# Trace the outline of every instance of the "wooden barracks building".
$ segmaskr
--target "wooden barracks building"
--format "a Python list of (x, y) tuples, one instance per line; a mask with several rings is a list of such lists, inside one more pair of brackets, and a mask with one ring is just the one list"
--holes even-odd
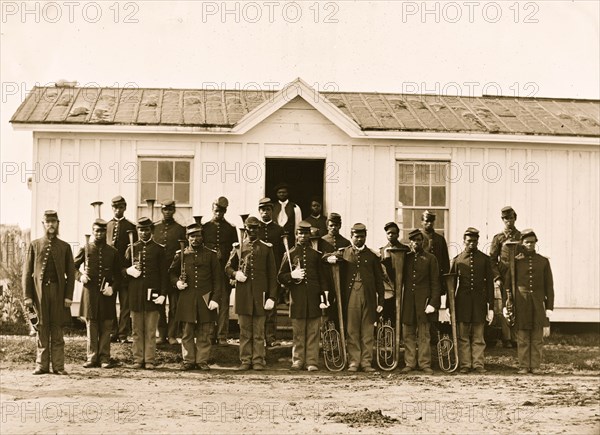
[[(420, 214), (426, 209), (437, 211), (437, 227), (448, 239), (451, 258), (461, 250), (463, 230), (472, 225), (481, 231), (480, 248), (487, 253), (494, 234), (503, 230), (499, 209), (510, 204), (518, 213), (517, 228), (533, 227), (538, 235), (540, 253), (550, 258), (554, 274), (556, 298), (553, 321), (600, 322), (600, 224), (600, 101), (509, 97), (463, 97), (347, 92), (319, 92), (298, 78), (279, 91), (237, 90), (35, 87), (11, 119), (14, 129), (33, 131), (33, 166), (37, 170), (32, 187), (32, 239), (42, 235), (41, 217), (45, 209), (59, 210), (62, 238), (74, 245), (82, 244), (95, 216), (90, 201), (103, 200), (102, 218), (111, 218), (110, 198), (121, 194), (128, 202), (127, 216), (131, 221), (147, 213), (145, 198), (177, 200), (176, 220), (187, 225), (195, 214), (209, 219), (212, 200), (223, 194), (231, 202), (226, 218), (239, 227), (241, 213), (256, 213), (259, 198), (274, 195), (273, 186), (284, 180), (291, 186), (291, 197), (308, 216), (311, 196), (323, 197), (325, 212), (339, 212), (343, 218), (342, 232), (346, 237), (353, 222), (364, 222), (369, 230), (367, 245), (374, 249), (385, 244), (384, 223), (394, 219), (405, 232), (419, 225)], [(160, 214), (158, 206), (154, 214), (156, 220)]]

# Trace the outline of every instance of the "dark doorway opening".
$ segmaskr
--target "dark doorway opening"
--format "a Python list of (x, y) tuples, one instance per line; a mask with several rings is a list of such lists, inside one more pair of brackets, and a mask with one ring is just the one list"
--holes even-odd
[[(294, 202), (301, 208), (303, 219), (311, 214), (310, 205), (311, 198), (315, 196), (320, 198), (324, 202), (323, 193), (325, 159), (295, 159), (291, 158), (281, 159), (272, 158), (274, 159), (266, 159), (266, 168), (265, 195), (269, 197), (274, 201), (278, 200), (273, 188), (279, 183), (284, 182), (290, 186), (289, 191), (289, 197), (290, 201)], [(326, 214), (326, 209), (322, 211)]]

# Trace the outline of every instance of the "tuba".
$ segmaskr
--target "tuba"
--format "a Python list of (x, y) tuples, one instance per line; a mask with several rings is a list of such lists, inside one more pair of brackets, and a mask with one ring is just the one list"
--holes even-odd
[(399, 247), (386, 248), (390, 255), (395, 274), (395, 327), (391, 325), (391, 321), (384, 322), (382, 317), (380, 317), (377, 330), (376, 352), (377, 360), (377, 364), (381, 370), (388, 371), (392, 371), (398, 366), (400, 357), (401, 321), (401, 314), (403, 303), (403, 273), (405, 256), (408, 251), (406, 246), (402, 245)]
[(459, 362), (458, 347), (458, 337), (456, 321), (455, 298), (457, 279), (457, 275), (454, 273), (443, 274), (447, 291), (447, 304), (450, 311), (450, 318), (452, 333), (452, 339), (446, 333), (441, 336), (438, 330), (438, 339), (437, 348), (439, 365), (441, 370), (448, 373), (455, 371), (458, 367)]
[(510, 289), (506, 289), (506, 305), (507, 317), (506, 315), (507, 322), (510, 327), (513, 327), (515, 324), (514, 299), (513, 295), (517, 288), (516, 281), (516, 267), (515, 260), (517, 248), (520, 243), (516, 241), (509, 241), (504, 244), (507, 246), (509, 254), (509, 267), (511, 278)]
[(101, 219), (101, 205), (104, 203), (101, 201), (95, 201), (90, 204), (94, 209), (96, 213), (97, 217), (97, 219)]
[(347, 362), (345, 335), (343, 319), (340, 278), (339, 271), (339, 264), (331, 264), (338, 313), (339, 327), (339, 332), (335, 326), (335, 322), (331, 320), (325, 321), (321, 331), (322, 341), (322, 345), (325, 364), (328, 370), (336, 372), (344, 369)]
[(156, 201), (155, 199), (146, 199), (145, 201), (147, 205), (149, 212), (151, 221), (154, 223), (154, 205)]

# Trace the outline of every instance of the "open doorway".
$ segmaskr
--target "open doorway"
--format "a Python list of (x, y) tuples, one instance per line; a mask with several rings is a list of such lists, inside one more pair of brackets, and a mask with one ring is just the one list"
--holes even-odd
[[(311, 214), (310, 205), (311, 198), (315, 196), (320, 198), (324, 202), (323, 191), (325, 159), (312, 159), (274, 158), (272, 159), (266, 159), (265, 195), (276, 201), (277, 199), (274, 188), (278, 183), (285, 182), (290, 186), (289, 191), (289, 199), (297, 204), (301, 208), (303, 219)], [(326, 214), (325, 205), (323, 202), (323, 213)]]

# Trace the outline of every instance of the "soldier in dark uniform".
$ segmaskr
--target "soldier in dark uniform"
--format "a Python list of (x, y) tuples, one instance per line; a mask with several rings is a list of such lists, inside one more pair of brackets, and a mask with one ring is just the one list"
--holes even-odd
[(56, 210), (47, 210), (44, 214), (43, 223), (45, 231), (44, 237), (31, 241), (23, 267), (22, 283), (24, 294), (24, 306), (29, 307), (35, 307), (38, 317), (36, 366), (33, 375), (48, 374), (51, 360), (53, 373), (67, 376), (64, 365), (64, 347), (63, 326), (70, 318), (70, 308), (72, 301), (74, 289), (75, 271), (71, 246), (58, 238), (59, 228), (59, 221)]
[(458, 334), (460, 373), (467, 373), (472, 369), (478, 373), (485, 373), (484, 364), (484, 352), (485, 348), (484, 333), (484, 322), (492, 323), (494, 317), (493, 304), (493, 278), (491, 262), (489, 257), (477, 249), (479, 237), (479, 230), (469, 227), (465, 232), (463, 237), (465, 249), (453, 259), (450, 272), (458, 275), (458, 286), (455, 300)]
[(334, 252), (341, 248), (347, 247), (351, 244), (349, 240), (339, 234), (340, 229), (342, 224), (342, 220), (340, 215), (336, 213), (329, 213), (327, 220), (327, 229), (328, 233), (322, 237), (325, 243), (323, 245), (323, 252), (325, 253)]
[(367, 228), (361, 223), (355, 223), (351, 230), (351, 246), (339, 249), (334, 256), (329, 256), (326, 260), (332, 264), (334, 258), (341, 263), (342, 303), (348, 338), (347, 343), (349, 362), (349, 371), (355, 372), (360, 368), (366, 372), (376, 371), (371, 365), (372, 359), (374, 336), (374, 324), (377, 319), (377, 314), (383, 311), (384, 290), (381, 264), (379, 256), (365, 245)]
[(318, 228), (318, 233), (321, 237), (327, 234), (327, 217), (322, 215), (322, 201), (316, 197), (311, 198), (311, 215), (306, 218), (306, 221), (310, 223), (312, 227)]
[[(179, 240), (185, 239), (185, 227), (176, 222), (173, 216), (176, 210), (176, 206), (175, 201), (171, 200), (162, 201), (161, 211), (163, 216), (162, 220), (155, 224), (153, 234), (155, 242), (165, 247), (166, 263), (167, 268), (164, 272), (168, 275), (168, 268), (172, 261), (176, 252), (180, 248)], [(175, 316), (179, 291), (169, 283), (167, 293), (169, 303), (168, 314), (168, 320), (165, 306), (164, 305), (159, 308), (160, 315), (157, 332), (157, 343), (161, 344), (166, 342), (168, 337), (168, 342), (173, 345), (178, 343), (177, 339), (181, 337), (180, 327), (175, 320)]]
[(121, 264), (117, 250), (106, 243), (106, 234), (107, 222), (101, 219), (96, 219), (92, 227), (93, 240), (80, 250), (75, 258), (74, 264), (77, 272), (82, 264), (84, 265), (84, 273), (77, 273), (83, 286), (79, 315), (86, 319), (87, 339), (87, 361), (83, 364), (84, 369), (93, 367), (112, 368), (113, 364), (110, 358), (110, 333), (116, 318), (116, 295), (120, 288), (122, 280), (122, 273)]
[[(240, 356), (241, 364), (238, 370), (247, 370), (251, 367), (255, 370), (264, 370), (266, 365), (264, 339), (265, 312), (274, 309), (277, 298), (277, 271), (275, 267), (275, 259), (271, 244), (258, 239), (258, 234), (260, 223), (256, 217), (251, 216), (246, 219), (245, 225), (248, 237), (242, 241), (242, 246), (232, 250), (226, 269), (228, 277), (236, 280), (235, 305), (239, 320), (240, 332)], [(241, 250), (241, 263), (240, 259), (239, 250)]]
[(222, 196), (213, 201), (212, 208), (213, 217), (210, 221), (203, 225), (203, 237), (205, 246), (216, 251), (221, 267), (223, 274), (224, 285), (223, 290), (220, 294), (221, 299), (217, 301), (220, 307), (218, 314), (217, 327), (212, 334), (212, 339), (220, 345), (227, 345), (227, 340), (229, 333), (229, 308), (231, 291), (232, 287), (225, 273), (225, 268), (234, 243), (238, 242), (238, 236), (235, 226), (224, 219), (229, 203), (227, 198)]
[[(495, 299), (500, 301), (499, 306), (501, 310), (501, 297), (502, 287), (504, 284), (503, 279), (508, 271), (509, 255), (509, 249), (505, 246), (506, 242), (520, 242), (521, 232), (515, 228), (515, 222), (517, 218), (517, 214), (511, 206), (507, 206), (501, 209), (501, 217), (504, 224), (504, 230), (493, 237), (491, 244), (490, 253), (495, 279), (494, 285), (495, 289)], [(497, 320), (501, 328), (503, 346), (507, 348), (513, 348), (512, 342), (517, 338), (512, 336), (511, 329), (508, 322), (504, 316), (498, 315)]]
[(126, 264), (134, 264), (125, 269), (130, 278), (129, 286), (130, 306), (132, 320), (133, 340), (132, 350), (134, 359), (134, 368), (144, 368), (151, 370), (155, 368), (156, 338), (155, 334), (159, 317), (159, 308), (165, 301), (167, 292), (170, 287), (166, 264), (165, 247), (157, 243), (152, 237), (153, 223), (148, 217), (141, 217), (136, 224), (139, 240), (126, 250)]
[[(510, 268), (507, 274), (507, 290), (512, 292), (515, 310), (515, 328), (517, 332), (517, 343), (519, 366), (518, 374), (524, 374), (530, 372), (534, 374), (541, 374), (540, 366), (542, 357), (543, 339), (543, 328), (546, 320), (551, 317), (554, 306), (554, 293), (552, 272), (548, 258), (536, 253), (535, 249), (537, 240), (535, 232), (530, 228), (522, 231), (521, 238), (523, 252), (517, 255), (515, 261), (516, 289), (511, 288), (511, 281)], [(506, 291), (503, 296), (506, 304)], [(507, 316), (506, 307), (503, 314)]]
[(409, 234), (411, 252), (406, 255), (403, 274), (404, 286), (404, 297), (402, 307), (402, 334), (405, 347), (405, 361), (406, 367), (402, 368), (402, 373), (407, 373), (416, 369), (418, 361), (419, 368), (426, 374), (432, 374), (431, 362), (430, 331), (429, 330), (430, 322), (427, 315), (435, 313), (440, 304), (440, 290), (439, 267), (435, 256), (423, 250), (424, 237), (420, 229), (414, 229)]
[[(272, 245), (275, 258), (276, 266), (277, 270), (279, 270), (284, 252), (284, 247), (282, 237), (284, 229), (272, 220), (273, 202), (267, 197), (260, 200), (258, 206), (261, 221), (259, 231), (259, 239)], [(278, 344), (276, 337), (277, 311), (277, 307), (272, 310), (266, 312), (265, 337), (268, 347), (272, 347)]]
[[(185, 248), (184, 252), (178, 251), (169, 269), (170, 280), (180, 291), (176, 315), (176, 320), (183, 323), (182, 349), (183, 359), (182, 370), (192, 370), (197, 367), (201, 370), (209, 370), (208, 360), (210, 355), (212, 326), (217, 318), (216, 311), (219, 307), (224, 278), (216, 250), (212, 250), (203, 245), (202, 226), (198, 224), (193, 224), (188, 226), (186, 230), (189, 246)], [(182, 275), (182, 256), (183, 258), (183, 271)]]
[[(291, 249), (289, 260), (286, 253), (279, 269), (278, 280), (290, 288), (290, 317), (292, 321), (293, 334), (292, 369), (301, 370), (306, 366), (308, 371), (318, 371), (319, 349), (319, 332), (321, 312), (321, 299), (327, 289), (324, 264), (321, 259), (321, 254), (310, 247), (310, 237), (311, 224), (307, 221), (301, 221), (296, 231), (296, 246)], [(293, 269), (289, 268), (291, 263)]]
[(275, 186), (275, 191), (278, 201), (275, 202), (273, 210), (273, 215), (275, 220), (284, 230), (289, 235), (291, 247), (295, 244), (294, 235), (297, 224), (302, 220), (302, 213), (299, 206), (289, 200), (289, 186), (285, 183), (281, 183)]
[[(446, 295), (446, 290), (443, 275), (448, 273), (450, 265), (448, 249), (445, 238), (434, 229), (436, 214), (427, 210), (422, 213), (421, 222), (423, 237), (424, 237), (423, 250), (434, 255), (437, 260), (439, 268), (440, 284), (441, 295)], [(440, 328), (440, 324), (437, 316), (433, 315), (430, 318), (430, 330), (431, 344), (434, 345), (437, 343), (437, 332)]]
[(403, 248), (408, 252), (409, 248), (398, 240), (400, 231), (398, 225), (394, 222), (389, 222), (385, 224), (384, 229), (388, 242), (386, 245), (380, 248), (380, 256), (384, 269), (384, 279), (385, 297), (383, 315), (383, 319), (391, 319), (393, 322), (395, 318), (395, 272), (392, 264), (390, 252), (387, 250), (390, 248)]
[[(134, 243), (137, 239), (137, 232), (134, 224), (123, 216), (127, 206), (125, 199), (121, 196), (116, 196), (111, 201), (112, 208), (114, 216), (107, 224), (107, 231), (106, 238), (107, 244), (114, 247), (118, 251), (120, 264), (125, 265), (125, 253), (129, 243), (128, 231), (132, 231), (134, 235)], [(129, 305), (128, 278), (125, 273), (117, 293), (119, 300), (119, 316), (114, 323), (111, 340), (114, 342), (120, 341), (124, 343), (130, 343), (129, 338), (131, 335), (131, 319)]]

